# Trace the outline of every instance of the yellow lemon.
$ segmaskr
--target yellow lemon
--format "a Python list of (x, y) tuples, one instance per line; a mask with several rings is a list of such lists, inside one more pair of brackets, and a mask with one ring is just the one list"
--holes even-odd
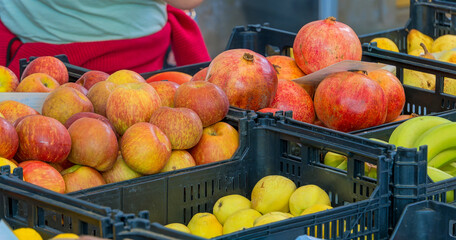
[(213, 208), (213, 213), (217, 218), (219, 222), (223, 225), (228, 217), (232, 215), (234, 213), (238, 211), (243, 209), (247, 209), (251, 208), (251, 201), (246, 198), (240, 195), (234, 194), (232, 195), (225, 196), (219, 199), (218, 199)]
[(190, 229), (186, 226), (184, 224), (178, 223), (173, 223), (165, 225), (165, 227), (179, 231), (189, 233), (191, 233)]
[(52, 238), (51, 240), (60, 239), (79, 239), (79, 236), (73, 233), (61, 233), (63, 234), (59, 234)]
[(253, 189), (251, 194), (251, 198), (252, 208), (258, 211), (263, 214), (274, 211), (287, 212), (289, 211), (289, 206), (288, 202), (291, 195), (295, 190), (296, 186), (294, 182), (287, 178), (279, 175), (271, 175), (261, 178), (256, 184)]
[(253, 225), (254, 227), (262, 225), (287, 219), (293, 217), (291, 214), (282, 212), (269, 212), (260, 217), (259, 217), (255, 220)]
[(14, 230), (13, 231), (14, 235), (20, 240), (42, 240), (42, 238), (38, 232), (35, 229), (31, 228), (19, 228)]
[(214, 215), (210, 213), (205, 212), (203, 213), (198, 213), (194, 215), (190, 221), (187, 226), (190, 230), (192, 234), (196, 235), (201, 237), (210, 238), (222, 235), (223, 231), (223, 227), (222, 226)]
[(236, 212), (227, 218), (224, 225), (223, 226), (223, 234), (227, 234), (249, 228), (253, 227), (254, 221), (258, 218), (262, 216), (259, 212), (253, 209), (243, 209)]
[(330, 206), (331, 204), (328, 194), (324, 190), (319, 187), (315, 185), (310, 184), (308, 185), (302, 186), (294, 191), (290, 197), (289, 202), (290, 213), (295, 216), (299, 216), (304, 210), (316, 204), (322, 204)]

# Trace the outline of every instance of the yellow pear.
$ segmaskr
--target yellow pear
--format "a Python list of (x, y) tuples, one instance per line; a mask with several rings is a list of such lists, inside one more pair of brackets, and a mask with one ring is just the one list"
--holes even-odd
[(454, 50), (451, 50), (447, 51), (443, 52), (443, 53), (438, 59), (438, 60), (446, 62), (455, 63), (456, 63), (456, 51)]
[(223, 226), (223, 234), (227, 234), (245, 229), (253, 227), (254, 221), (258, 218), (262, 216), (259, 212), (253, 209), (243, 209), (236, 212), (227, 218), (224, 225)]
[(327, 152), (325, 155), (324, 160), (324, 164), (332, 167), (336, 167), (340, 165), (342, 162), (347, 160), (347, 157), (343, 155), (332, 152)]
[(196, 235), (201, 237), (208, 238), (216, 237), (222, 235), (223, 231), (223, 227), (222, 226), (214, 215), (210, 213), (205, 212), (203, 213), (198, 213), (194, 215), (190, 221), (187, 226), (190, 230), (192, 234)]
[(330, 209), (332, 209), (332, 207), (324, 204), (314, 204), (314, 205), (306, 209), (300, 214), (301, 216), (318, 212)]
[(416, 49), (421, 49), (420, 44), (423, 43), (429, 49), (430, 49), (433, 43), (433, 39), (429, 36), (425, 34), (424, 34), (419, 31), (415, 29), (411, 29), (407, 35), (407, 52), (409, 53)]
[(271, 212), (264, 214), (265, 215), (259, 217), (255, 220), (253, 225), (254, 227), (262, 225), (287, 219), (292, 217), (294, 216), (289, 213), (288, 213), (273, 211), (275, 212)]
[(422, 72), (410, 70), (408, 69), (404, 69), (404, 76), (403, 83), (406, 85), (412, 86), (429, 90), (435, 90), (435, 77), (434, 75)]
[(185, 225), (180, 223), (171, 223), (164, 226), (165, 227), (169, 228), (171, 229), (175, 229), (173, 230), (189, 233), (191, 233), (190, 229)]
[(251, 198), (252, 208), (258, 211), (263, 214), (274, 211), (289, 212), (289, 207), (288, 202), (291, 195), (295, 190), (296, 186), (294, 182), (287, 178), (279, 175), (269, 175), (259, 180), (254, 187), (251, 194)]
[(217, 201), (214, 205), (213, 209), (213, 213), (217, 218), (219, 222), (223, 225), (228, 217), (239, 210), (243, 209), (247, 209), (251, 208), (251, 204), (250, 200), (240, 195), (235, 194), (231, 195), (225, 196), (217, 200)]
[(51, 240), (64, 239), (70, 240), (71, 239), (75, 239), (75, 240), (79, 239), (79, 236), (77, 234), (71, 233), (62, 233), (57, 235), (52, 238), (51, 239)]
[(422, 48), (418, 48), (413, 50), (407, 53), (410, 55), (417, 56), (423, 55), (421, 54), (424, 54), (424, 50)]
[(448, 78), (444, 78), (444, 93), (454, 95), (456, 95), (456, 79)]
[(449, 50), (455, 48), (456, 48), (456, 35), (447, 34), (439, 37), (434, 41), (430, 50), (433, 53)]
[(304, 210), (310, 207), (315, 204), (322, 204), (330, 206), (331, 204), (328, 194), (322, 189), (316, 185), (311, 184), (302, 186), (294, 191), (289, 200), (290, 213), (295, 216), (299, 216)]
[(372, 42), (376, 42), (377, 43), (377, 47), (381, 49), (397, 52), (399, 52), (399, 50), (396, 44), (391, 39), (384, 37), (378, 37), (380, 38), (375, 38), (370, 41), (372, 44)]
[(17, 240), (41, 240), (43, 239), (40, 235), (35, 229), (31, 228), (20, 228), (13, 230), (13, 234), (19, 239)]

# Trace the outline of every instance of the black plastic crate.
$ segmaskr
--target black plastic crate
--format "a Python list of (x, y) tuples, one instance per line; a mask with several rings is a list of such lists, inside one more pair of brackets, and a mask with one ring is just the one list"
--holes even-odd
[[(328, 192), (334, 209), (310, 215), (297, 217), (221, 236), (213, 239), (293, 239), (301, 235), (307, 234), (321, 237), (323, 233), (326, 238), (337, 238), (329, 233), (330, 229), (334, 235), (337, 229), (343, 232), (343, 224), (347, 225), (346, 232), (340, 234), (341, 239), (356, 239), (362, 237), (368, 239), (387, 239), (389, 199), (390, 194), (388, 184), (391, 171), (392, 146), (344, 133), (311, 125), (307, 129), (296, 127), (266, 115), (258, 118), (251, 132), (251, 145), (249, 151), (243, 156), (241, 161), (228, 161), (217, 166), (169, 176), (161, 182), (151, 181), (142, 183), (148, 188), (165, 188), (168, 194), (162, 196), (149, 194), (135, 201), (164, 202), (166, 207), (150, 212), (150, 219), (155, 214), (166, 216), (158, 223), (165, 224), (174, 222), (187, 223), (196, 212), (212, 212), (213, 205), (221, 197), (231, 194), (239, 194), (250, 198), (251, 191), (258, 180), (267, 175), (282, 175), (292, 180), (299, 186), (307, 184), (315, 184)], [(123, 232), (122, 235), (134, 239), (202, 239), (195, 236), (175, 231), (155, 223), (151, 225), (148, 219), (135, 218), (128, 220), (128, 231)], [(334, 151), (348, 156), (348, 173), (319, 163), (325, 151)], [(378, 165), (378, 181), (364, 176), (364, 162)], [(361, 227), (358, 232), (358, 223)]]
[(17, 167), (11, 175), (9, 166), (2, 166), (0, 173), (0, 213), (0, 218), (6, 221), (12, 228), (31, 227), (38, 231), (44, 239), (49, 239), (60, 233), (74, 233), (78, 235), (89, 235), (113, 239), (124, 239), (116, 236), (116, 232), (120, 232), (124, 230), (124, 226), (127, 218), (133, 218), (133, 214), (125, 214), (121, 211), (98, 205), (77, 199), (48, 190), (26, 182), (22, 181), (22, 169)]
[[(125, 181), (115, 183), (107, 184), (92, 188), (70, 193), (68, 195), (97, 204), (110, 207), (115, 209), (119, 209), (124, 212), (130, 212), (137, 213), (142, 210), (146, 210), (152, 213), (151, 218), (152, 221), (166, 221), (166, 198), (157, 198), (156, 201), (138, 201), (146, 196), (149, 200), (154, 196), (163, 196), (167, 194), (167, 190), (166, 185), (169, 180), (167, 176), (171, 176), (199, 171), (206, 168), (220, 168), (219, 165), (224, 165), (224, 162), (234, 161), (237, 162), (244, 156), (250, 147), (250, 133), (253, 121), (256, 117), (256, 114), (235, 108), (231, 108), (223, 121), (230, 124), (238, 130), (239, 134), (239, 146), (233, 156), (229, 159), (214, 163), (206, 164), (170, 172), (155, 174), (132, 179)], [(149, 183), (154, 182), (154, 184)]]
[[(407, 205), (411, 203), (423, 200), (433, 200), (441, 202), (446, 202), (446, 192), (456, 190), (456, 177), (435, 183), (427, 176), (427, 146), (421, 146), (419, 150), (407, 148), (399, 147), (398, 146), (393, 166), (392, 185), (392, 226), (395, 226), (398, 221), (401, 214)], [(399, 124), (385, 128), (367, 131), (357, 135), (368, 138), (377, 138), (383, 140), (388, 141), (390, 135)], [(448, 119), (452, 121), (456, 121), (456, 111), (452, 110), (435, 115)]]
[(456, 206), (450, 204), (446, 204), (434, 201), (426, 200), (428, 201), (422, 201), (408, 205), (405, 209), (391, 237), (391, 240), (410, 239), (430, 239), (434, 240), (447, 239), (456, 239)]
[(456, 34), (456, 3), (453, 1), (433, 0), (435, 1), (421, 0), (417, 0), (415, 1), (411, 1), (410, 6), (410, 17), (404, 28), (397, 28), (389, 30), (361, 35), (359, 36), (361, 43), (368, 43), (373, 39), (379, 37), (386, 37), (395, 42), (398, 47), (400, 52), (407, 53), (407, 43), (406, 39), (409, 30), (416, 29), (425, 34), (435, 39), (440, 36), (447, 34)]

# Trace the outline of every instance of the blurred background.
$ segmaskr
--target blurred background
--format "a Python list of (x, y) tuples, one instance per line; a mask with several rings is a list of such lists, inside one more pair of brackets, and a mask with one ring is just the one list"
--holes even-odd
[(196, 19), (206, 42), (209, 52), (212, 58), (224, 50), (231, 34), (231, 30), (236, 26), (251, 24), (261, 24), (268, 23), (270, 27), (297, 33), (301, 27), (308, 22), (333, 16), (339, 21), (351, 26), (358, 35), (380, 31), (395, 28), (404, 27), (409, 17), (409, 6), (410, 0), (279, 0), (205, 0), (196, 10)]

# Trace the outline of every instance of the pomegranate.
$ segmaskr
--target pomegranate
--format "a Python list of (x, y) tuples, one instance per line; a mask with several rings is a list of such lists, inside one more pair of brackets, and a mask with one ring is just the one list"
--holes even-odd
[(362, 57), (362, 49), (360, 41), (358, 37), (351, 27), (345, 24), (337, 21), (333, 16), (326, 19), (314, 21), (306, 24), (300, 29), (293, 43), (293, 52), (296, 62), (299, 67), (305, 74), (309, 74), (344, 60), (356, 60), (360, 61)]
[(344, 132), (348, 132), (365, 128), (382, 124), (384, 123), (387, 115), (387, 99), (380, 84), (363, 74), (351, 72), (334, 73), (326, 77), (317, 87), (314, 98), (314, 104), (316, 113), (319, 120), (327, 127)]
[(276, 108), (285, 111), (293, 110), (293, 119), (300, 121), (309, 123), (313, 123), (315, 119), (315, 115), (313, 102), (309, 94), (298, 84), (292, 81), (281, 79), (278, 82), (278, 86), (276, 96), (275, 96), (271, 105), (272, 108)]
[(272, 65), (264, 56), (247, 49), (231, 49), (223, 52), (214, 58), (208, 67), (206, 80), (219, 86), (225, 92), (228, 97), (230, 105), (241, 108), (255, 111), (269, 106), (277, 91), (277, 75)]

